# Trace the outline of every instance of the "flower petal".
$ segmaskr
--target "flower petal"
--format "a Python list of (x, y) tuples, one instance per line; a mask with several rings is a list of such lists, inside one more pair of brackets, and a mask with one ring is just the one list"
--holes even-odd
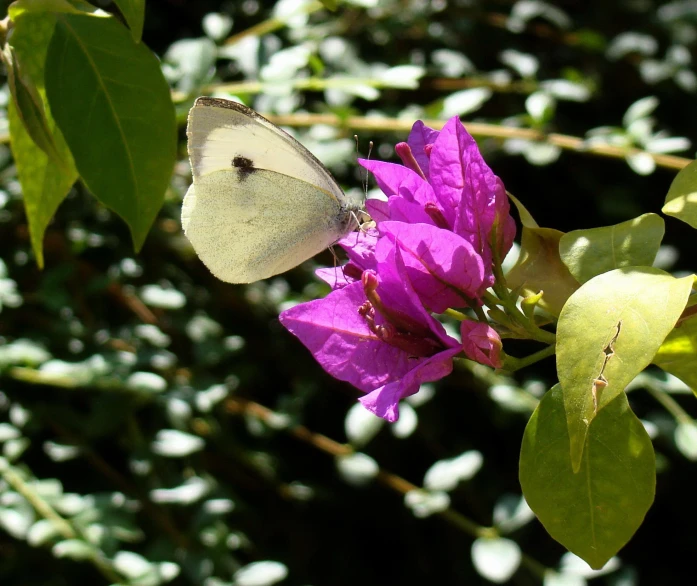
[[(401, 250), (398, 242), (390, 238), (380, 238), (376, 250), (376, 257), (378, 261), (378, 272), (380, 276), (381, 286), (378, 291), (383, 303), (391, 311), (405, 317), (404, 321), (410, 320), (417, 327), (412, 327), (411, 331), (416, 332), (418, 328), (424, 336), (433, 334), (439, 339), (441, 344), (446, 347), (458, 346), (459, 342), (446, 334), (443, 325), (431, 315), (424, 306), (420, 296), (415, 289), (412, 277), (420, 278), (421, 274), (418, 270), (410, 270), (406, 263), (407, 258)], [(427, 285), (439, 286), (431, 276)]]
[(347, 276), (345, 270), (346, 265), (315, 269), (315, 276), (329, 285), (332, 290), (344, 287), (356, 280)]
[(368, 199), (365, 205), (367, 213), (370, 215), (371, 219), (377, 223), (384, 220), (390, 219), (390, 211), (388, 203), (389, 202), (378, 199)]
[(469, 242), (452, 232), (426, 224), (409, 224), (391, 221), (380, 224), (380, 232), (398, 242), (403, 251), (404, 262), (411, 270), (407, 272), (415, 290), (424, 304), (437, 313), (441, 313), (449, 307), (461, 307), (467, 304), (466, 299), (476, 299), (484, 292), (484, 266), (480, 257)]
[(471, 320), (466, 320), (461, 323), (461, 334), (464, 351), (467, 357), (479, 363), (495, 368), (501, 368), (502, 364), (501, 356), (502, 344), (499, 334), (491, 327), (488, 324)]
[[(471, 158), (470, 152), (479, 152), (475, 141), (466, 131), (457, 117), (453, 117), (446, 123), (434, 144), (431, 154), (429, 179), (437, 198), (443, 209), (446, 219), (451, 227), (454, 227), (458, 208), (470, 205), (469, 201), (463, 199), (466, 182), (467, 167), (465, 163)], [(477, 243), (471, 242), (475, 247)]]
[(411, 201), (399, 196), (392, 196), (388, 199), (389, 213), (389, 218), (386, 219), (413, 224), (417, 223), (434, 224), (433, 220), (426, 212), (424, 208), (421, 204)]
[[(515, 234), (515, 225), (509, 214), (510, 208), (504, 185), (484, 161), (474, 140), (465, 129), (458, 118), (454, 117), (446, 124), (433, 147), (431, 155), (431, 183), (453, 231), (469, 241), (483, 258), (486, 268), (492, 264), (491, 239), (492, 228), (497, 225), (497, 251), (501, 261), (510, 248)], [(489, 274), (487, 278), (488, 285), (493, 282), (493, 275)]]
[(350, 233), (345, 237), (338, 241), (338, 244), (345, 250), (350, 261), (362, 270), (372, 270), (376, 268), (375, 252), (375, 248), (379, 235), (378, 231), (373, 229), (355, 231)]
[(431, 185), (412, 170), (401, 165), (372, 160), (358, 159), (359, 163), (373, 174), (379, 187), (388, 197), (398, 195), (409, 201), (417, 202), (425, 206), (428, 202), (436, 205), (438, 201)]
[(421, 384), (438, 380), (452, 373), (452, 358), (462, 350), (458, 346), (443, 351), (429, 358), (420, 360), (401, 380), (387, 384), (358, 399), (366, 409), (390, 422), (396, 421), (399, 416), (399, 400), (414, 394), (418, 391)]
[(435, 143), (440, 131), (429, 128), (420, 120), (415, 122), (412, 128), (407, 141), (414, 157), (418, 163), (426, 178), (429, 179), (430, 157), (425, 151), (426, 145)]
[(358, 312), (358, 308), (367, 301), (361, 281), (357, 281), (333, 292), (324, 298), (297, 305), (281, 313), (279, 317), (281, 323), (307, 347), (325, 371), (336, 378), (350, 383), (366, 392), (403, 376), (412, 366), (406, 353), (381, 341), (370, 329), (366, 321)]

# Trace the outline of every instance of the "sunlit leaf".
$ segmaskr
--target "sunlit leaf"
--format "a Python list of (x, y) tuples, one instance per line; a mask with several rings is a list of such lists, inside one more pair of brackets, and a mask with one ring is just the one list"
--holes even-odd
[(559, 315), (565, 302), (579, 286), (559, 256), (559, 242), (564, 233), (550, 228), (529, 228), (524, 226), (522, 231), (521, 248), (520, 255), (517, 262), (507, 274), (506, 279), (509, 287), (514, 288), (520, 287), (523, 294), (531, 296), (543, 290), (544, 294), (538, 305), (554, 315)]
[(520, 251), (516, 264), (505, 274), (509, 288), (520, 288), (522, 295), (534, 295), (543, 290), (544, 294), (538, 306), (557, 316), (567, 299), (579, 286), (566, 267), (561, 261), (559, 254), (559, 241), (563, 233), (557, 230), (540, 227), (526, 208), (516, 197), (508, 193), (509, 198), (517, 208), (521, 222), (523, 226)]
[(54, 29), (55, 19), (51, 14), (37, 13), (18, 18), (15, 22), (11, 43), (14, 52), (22, 65), (22, 75), (34, 86), (36, 98), (41, 100), (41, 122), (37, 121), (42, 127), (34, 126), (34, 138), (37, 132), (47, 132), (46, 139), (49, 143), (48, 149), (55, 153), (51, 157), (35, 140), (20, 117), (14, 103), (8, 104), (8, 113), (11, 146), (21, 186), (28, 223), (32, 247), (39, 267), (43, 267), (43, 241), (45, 230), (56, 211), (77, 178), (77, 172), (69, 149), (52, 116), (43, 84), (45, 60), (50, 39)]
[(58, 558), (62, 558), (65, 557), (77, 561), (89, 559), (93, 557), (95, 552), (94, 547), (82, 540), (78, 539), (70, 539), (68, 540), (60, 541), (53, 546), (52, 551), (53, 555)]
[(653, 360), (654, 364), (677, 377), (694, 390), (697, 390), (697, 316), (686, 320), (670, 332), (658, 350)]
[(640, 525), (653, 501), (655, 490), (655, 460), (652, 444), (642, 424), (628, 406), (626, 395), (620, 393), (594, 419), (586, 436), (581, 465), (578, 472), (574, 472), (571, 461), (567, 420), (561, 388), (558, 384), (545, 395), (526, 427), (520, 456), (520, 481), (526, 500), (551, 536), (594, 568), (599, 569), (629, 540)]
[(693, 161), (679, 172), (673, 181), (669, 189), (662, 211), (666, 214), (677, 218), (687, 223), (694, 228), (697, 228), (697, 161)]
[(679, 423), (675, 430), (674, 437), (676, 445), (682, 454), (691, 461), (697, 461), (697, 425), (693, 422), (682, 422), (684, 423)]
[(336, 463), (337, 469), (341, 476), (346, 482), (355, 486), (362, 486), (371, 482), (379, 472), (379, 465), (372, 457), (360, 452), (350, 453), (336, 457)]
[(649, 213), (617, 225), (569, 232), (561, 237), (559, 252), (562, 260), (576, 280), (583, 283), (595, 276), (617, 268), (632, 266), (652, 265), (664, 234), (664, 222), (658, 215)]
[(469, 450), (456, 457), (437, 461), (429, 468), (424, 477), (423, 486), (427, 489), (433, 491), (451, 491), (455, 489), (459, 483), (471, 479), (479, 470), (483, 463), (483, 457), (481, 453), (475, 450)]
[(8, 14), (12, 20), (16, 22), (23, 15), (31, 14), (38, 15), (42, 14), (61, 13), (92, 16), (106, 18), (110, 16), (108, 13), (82, 0), (16, 0), (9, 5), (8, 10)]
[(677, 279), (658, 269), (647, 267), (630, 267), (611, 271), (595, 277), (583, 285), (571, 296), (561, 312), (557, 329), (557, 369), (564, 396), (574, 471), (579, 469), (587, 429), (593, 418), (627, 386), (632, 379), (648, 365), (683, 311), (692, 285), (692, 277)]
[(284, 564), (274, 561), (266, 560), (251, 563), (237, 570), (234, 575), (234, 581), (237, 586), (270, 586), (285, 579), (288, 574), (288, 569)]
[(210, 82), (214, 69), (214, 65), (217, 58), (217, 48), (214, 42), (208, 38), (203, 37), (195, 39), (182, 39), (174, 42), (168, 49), (164, 56), (164, 61), (171, 67), (171, 71), (168, 75), (170, 82), (175, 84), (177, 90), (187, 95), (197, 92), (205, 83)]

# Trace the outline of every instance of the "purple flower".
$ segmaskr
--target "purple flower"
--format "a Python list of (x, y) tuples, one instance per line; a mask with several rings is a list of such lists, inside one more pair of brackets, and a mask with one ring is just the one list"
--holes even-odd
[(373, 173), (379, 186), (388, 197), (387, 203), (368, 204), (368, 212), (377, 207), (375, 221), (395, 220), (412, 223), (429, 223), (451, 231), (468, 241), (483, 260), (486, 272), (485, 282), (487, 287), (493, 283), (492, 264), (493, 260), (492, 245), (494, 245), (500, 262), (511, 247), (515, 233), (515, 225), (509, 214), (509, 204), (504, 185), (484, 161), (475, 142), (456, 116), (448, 121), (440, 132), (427, 128), (420, 122), (415, 123), (407, 144), (401, 143), (395, 148), (405, 164), (401, 166), (377, 161), (359, 160), (360, 164)]
[(327, 372), (365, 392), (359, 401), (373, 413), (390, 421), (397, 420), (399, 400), (417, 392), (422, 383), (438, 380), (452, 372), (452, 358), (458, 354), (495, 368), (502, 367), (502, 344), (498, 333), (486, 323), (467, 319), (460, 324), (461, 342), (446, 334), (443, 325), (431, 315), (451, 308), (480, 307), (486, 289), (494, 283), (494, 263), (501, 261), (512, 244), (515, 230), (504, 185), (484, 162), (476, 144), (456, 117), (448, 121), (442, 131), (431, 130), (420, 121), (414, 124), (407, 143), (399, 143), (395, 149), (404, 164), (360, 160), (371, 173), (388, 200), (369, 200), (365, 207), (378, 227), (353, 233), (338, 242), (350, 259), (344, 266), (318, 270), (316, 274), (334, 289), (326, 298), (298, 305), (280, 314), (281, 323), (303, 343)]
[(280, 317), (281, 323), (305, 345), (324, 369), (335, 378), (349, 382), (367, 394), (359, 400), (367, 409), (391, 422), (398, 419), (398, 401), (417, 392), (421, 383), (440, 379), (452, 371), (452, 357), (463, 351), (462, 344), (446, 334), (442, 325), (427, 312), (413, 289), (399, 246), (392, 246), (390, 252), (378, 262), (377, 271), (368, 270), (363, 273), (362, 279), (335, 290), (325, 298), (298, 305), (282, 313)]
[(336, 243), (346, 251), (349, 262), (341, 266), (317, 269), (315, 272), (316, 276), (329, 284), (334, 289), (343, 287), (361, 278), (363, 271), (376, 268), (375, 247), (378, 237), (378, 232), (374, 228), (350, 233)]
[(394, 221), (387, 221), (380, 224), (380, 234), (385, 237), (380, 239), (376, 253), (378, 258), (386, 253), (380, 251), (399, 243), (411, 282), (422, 303), (436, 313), (441, 313), (450, 307), (463, 307), (483, 292), (484, 267), (481, 258), (474, 250), (471, 244), (456, 234), (429, 224), (410, 224)]
[[(440, 132), (425, 126), (422, 121), (415, 122), (409, 135), (407, 144), (412, 156), (420, 168), (424, 178), (428, 181), (430, 174), (430, 152)], [(403, 147), (404, 143), (399, 143), (395, 149), (406, 166), (411, 166), (405, 159), (410, 157), (406, 153)]]
[(466, 320), (461, 323), (461, 334), (463, 342), (464, 351), (467, 357), (477, 362), (496, 368), (502, 368), (501, 352), (502, 350), (502, 343), (499, 335), (492, 327), (485, 323)]

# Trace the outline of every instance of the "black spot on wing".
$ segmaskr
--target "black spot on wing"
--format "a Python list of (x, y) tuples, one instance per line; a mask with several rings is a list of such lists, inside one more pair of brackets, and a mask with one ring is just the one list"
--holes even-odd
[(240, 181), (244, 181), (248, 176), (256, 170), (252, 160), (246, 157), (241, 156), (237, 155), (232, 160), (232, 166), (237, 169)]

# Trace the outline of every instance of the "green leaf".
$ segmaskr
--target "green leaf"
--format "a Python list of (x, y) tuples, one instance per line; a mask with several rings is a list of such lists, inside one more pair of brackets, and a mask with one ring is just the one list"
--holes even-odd
[(145, 0), (114, 0), (129, 26), (133, 40), (137, 43), (141, 40), (143, 28), (145, 12)]
[(62, 161), (55, 144), (52, 133), (49, 127), (44, 108), (44, 103), (34, 83), (23, 73), (16, 55), (11, 45), (6, 44), (1, 53), (3, 62), (6, 68), (9, 88), (17, 114), (25, 129), (36, 145), (56, 163), (60, 165)]
[(553, 315), (558, 316), (565, 302), (579, 285), (562, 262), (559, 253), (559, 241), (563, 233), (557, 230), (540, 227), (526, 208), (515, 196), (507, 192), (509, 198), (517, 208), (522, 225), (521, 249), (517, 262), (506, 274), (506, 280), (509, 287), (513, 289), (520, 288), (520, 292), (525, 296), (535, 295), (542, 291), (543, 296), (538, 305)]
[[(43, 268), (44, 261), (42, 244), (46, 227), (77, 178), (77, 172), (69, 149), (51, 114), (44, 87), (44, 66), (48, 45), (54, 29), (55, 19), (51, 14), (37, 14), (16, 19), (11, 41), (12, 50), (22, 65), (22, 75), (28, 85), (33, 85), (34, 99), (38, 100), (37, 107), (42, 109), (43, 120), (39, 123), (46, 125), (42, 129), (34, 126), (34, 133), (29, 132), (26, 123), (26, 113), (23, 121), (20, 117), (14, 103), (10, 103), (8, 110), (11, 146), (23, 195), (32, 246), (39, 268)], [(49, 150), (53, 148), (53, 156), (49, 156), (35, 136), (37, 132), (47, 132), (46, 140), (50, 142)]]
[(685, 222), (694, 228), (697, 228), (697, 161), (693, 161), (679, 172), (673, 181), (669, 189), (662, 211), (666, 214), (677, 218)]
[(677, 377), (695, 391), (697, 387), (697, 317), (693, 317), (683, 322), (669, 333), (653, 359), (653, 363), (665, 371)]
[(8, 109), (11, 148), (17, 169), (17, 173), (21, 184), (25, 208), (29, 225), (30, 239), (37, 263), (40, 268), (44, 267), (43, 248), (43, 238), (47, 227), (60, 204), (66, 196), (77, 178), (77, 173), (74, 168), (70, 169), (59, 165), (38, 147), (27, 132), (17, 113), (14, 103), (10, 102)]
[(16, 21), (25, 15), (33, 14), (36, 15), (44, 15), (52, 13), (58, 13), (77, 14), (109, 18), (110, 14), (86, 2), (79, 0), (17, 0), (8, 6), (8, 14), (13, 21)]
[(538, 228), (539, 226), (530, 213), (525, 207), (517, 198), (507, 191), (507, 195), (514, 204), (519, 214), (520, 219), (523, 226), (530, 228)]
[(526, 295), (533, 295), (543, 290), (544, 294), (538, 305), (553, 315), (558, 316), (567, 300), (579, 286), (559, 256), (559, 242), (564, 233), (550, 228), (529, 228), (523, 225), (520, 255), (516, 263), (506, 275), (506, 280), (509, 287), (514, 288), (521, 287), (521, 292)]
[(569, 298), (560, 315), (557, 328), (557, 370), (563, 392), (568, 423), (572, 462), (575, 471), (579, 469), (588, 426), (602, 409), (620, 394), (631, 380), (649, 364), (682, 313), (692, 286), (693, 276), (677, 279), (658, 269), (647, 267), (628, 267), (601, 274), (586, 282)]
[(576, 280), (583, 283), (595, 276), (617, 268), (629, 266), (651, 266), (655, 258), (664, 234), (664, 222), (660, 216), (650, 213), (613, 226), (573, 231), (566, 234), (560, 240), (560, 257)]
[(89, 189), (100, 201), (120, 215), (129, 225), (136, 250), (140, 248), (161, 205), (169, 182), (176, 156), (176, 125), (174, 109), (168, 87), (155, 56), (142, 44), (135, 43), (127, 30), (114, 19), (97, 19), (69, 14), (58, 14), (46, 61), (46, 88), (52, 112), (72, 152), (78, 171)]
[(570, 551), (583, 559), (593, 568), (599, 569), (626, 544), (641, 524), (654, 499), (655, 489), (655, 458), (651, 441), (642, 424), (630, 409), (625, 394), (619, 394), (594, 419), (587, 433), (580, 470), (574, 473), (569, 455), (570, 448), (563, 394), (558, 384), (544, 396), (528, 423), (524, 434), (520, 459), (520, 483), (526, 500), (550, 535)]

